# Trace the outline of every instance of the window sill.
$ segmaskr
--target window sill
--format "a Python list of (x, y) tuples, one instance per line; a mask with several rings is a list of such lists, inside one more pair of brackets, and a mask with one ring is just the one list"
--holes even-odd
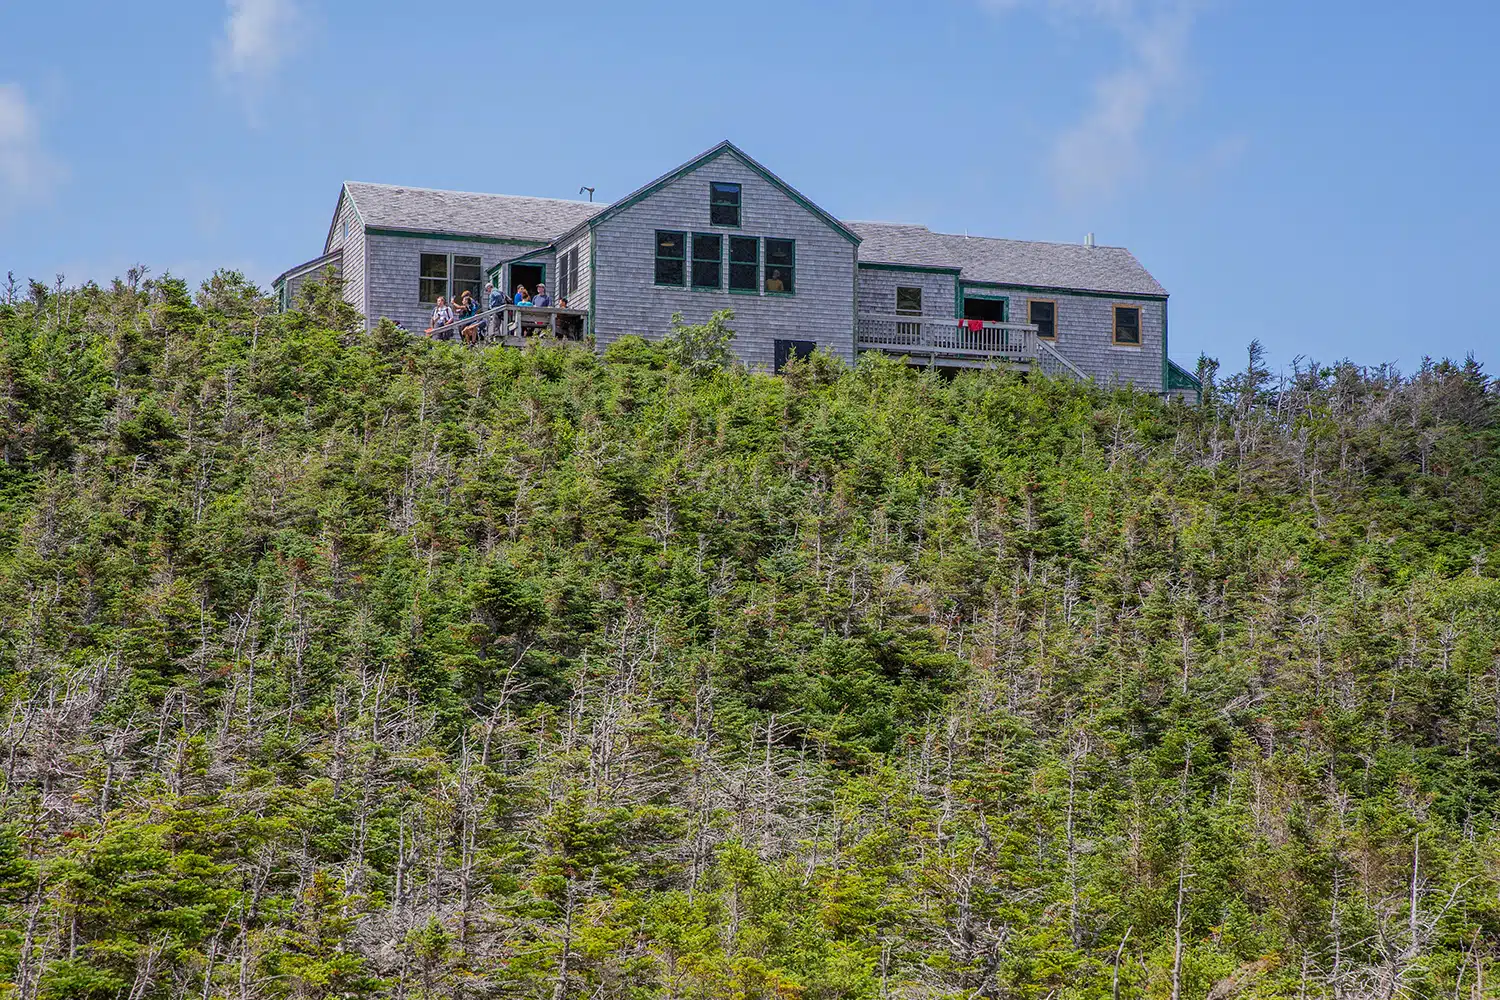
[(1112, 342), (1111, 347), (1127, 350), (1141, 350), (1144, 346), (1139, 343)]
[(676, 283), (670, 283), (654, 282), (654, 287), (674, 289), (682, 289), (686, 287), (684, 284)]
[(796, 293), (794, 292), (777, 292), (767, 291), (762, 294), (768, 297), (781, 297), (790, 298), (795, 297)]
[(691, 286), (690, 290), (694, 292), (698, 292), (719, 293), (724, 291), (723, 286)]

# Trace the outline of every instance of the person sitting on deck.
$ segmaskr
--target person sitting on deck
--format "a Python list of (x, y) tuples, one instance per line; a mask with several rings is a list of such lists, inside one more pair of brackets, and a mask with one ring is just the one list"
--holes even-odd
[(552, 306), (552, 300), (546, 289), (545, 283), (538, 283), (537, 288), (537, 292), (533, 300), (533, 306), (541, 308), (547, 308)]
[(451, 335), (451, 331), (444, 329), (452, 324), (455, 318), (452, 308), (447, 305), (444, 296), (437, 296), (436, 305), (431, 316), (430, 325), (426, 333), (430, 335), (437, 331), (437, 339), (446, 339)]
[[(557, 320), (557, 331), (559, 335), (573, 339), (582, 339), (583, 331), (583, 317), (571, 315), (558, 315)], [(561, 310), (569, 310), (569, 304), (566, 297), (560, 297), (557, 303), (557, 308)]]
[[(462, 294), (461, 304), (458, 314), (458, 320), (463, 321), (476, 316), (480, 310), (478, 303), (472, 296), (470, 292), (466, 290)], [(481, 326), (479, 322), (462, 324), (460, 332), (465, 345), (476, 346)]]
[(513, 304), (517, 306), (524, 306), (529, 307), (533, 304), (529, 293), (523, 284), (518, 284), (516, 288)]

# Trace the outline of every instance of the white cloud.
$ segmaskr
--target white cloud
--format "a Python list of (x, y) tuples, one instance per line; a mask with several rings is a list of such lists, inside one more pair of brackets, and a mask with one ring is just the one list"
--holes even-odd
[(1123, 64), (1105, 73), (1094, 84), (1091, 103), (1078, 120), (1062, 131), (1054, 143), (1050, 163), (1059, 193), (1068, 200), (1079, 201), (1109, 197), (1125, 182), (1141, 173), (1145, 165), (1145, 134), (1153, 114), (1175, 96), (1182, 84), (1192, 28), (1206, 0), (981, 0), (984, 6), (1001, 14), (1021, 9), (1040, 10), (1059, 20), (1101, 27), (1117, 37), (1125, 55)]
[(301, 13), (295, 0), (228, 0), (224, 34), (218, 45), (218, 70), (224, 80), (239, 90), (251, 105), (269, 83), (294, 46), (300, 30)]
[(13, 83), (0, 83), (0, 213), (44, 197), (61, 177), (62, 169), (47, 152), (42, 144), (36, 114), (30, 106), (20, 85)]

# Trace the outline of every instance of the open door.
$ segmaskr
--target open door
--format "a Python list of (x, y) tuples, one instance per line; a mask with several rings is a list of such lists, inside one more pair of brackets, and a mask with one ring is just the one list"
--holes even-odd
[(965, 297), (963, 301), (963, 318), (980, 320), (984, 322), (1003, 323), (1007, 321), (1007, 300), (1002, 298), (977, 298)]
[(511, 264), (510, 269), (510, 275), (509, 284), (506, 290), (507, 298), (513, 300), (517, 285), (524, 285), (529, 296), (535, 297), (537, 285), (545, 281), (545, 270), (543, 265), (523, 264)]

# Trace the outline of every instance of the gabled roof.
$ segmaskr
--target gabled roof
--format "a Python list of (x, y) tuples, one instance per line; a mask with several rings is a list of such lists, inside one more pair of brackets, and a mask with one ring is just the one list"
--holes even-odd
[(1167, 292), (1125, 248), (1024, 241), (935, 233), (923, 226), (887, 223), (852, 222), (847, 225), (864, 239), (860, 249), (860, 264), (877, 263), (953, 270), (965, 281), (1166, 298)]
[(860, 236), (843, 223), (818, 206), (727, 139), (617, 201), (586, 221), (591, 226), (596, 226), (646, 198), (657, 190), (726, 154), (733, 155), (771, 184), (820, 219), (830, 227), (856, 245), (860, 244)]
[(571, 200), (447, 191), (360, 182), (346, 182), (344, 187), (366, 227), (498, 239), (512, 239), (546, 243), (605, 209), (608, 205)]

